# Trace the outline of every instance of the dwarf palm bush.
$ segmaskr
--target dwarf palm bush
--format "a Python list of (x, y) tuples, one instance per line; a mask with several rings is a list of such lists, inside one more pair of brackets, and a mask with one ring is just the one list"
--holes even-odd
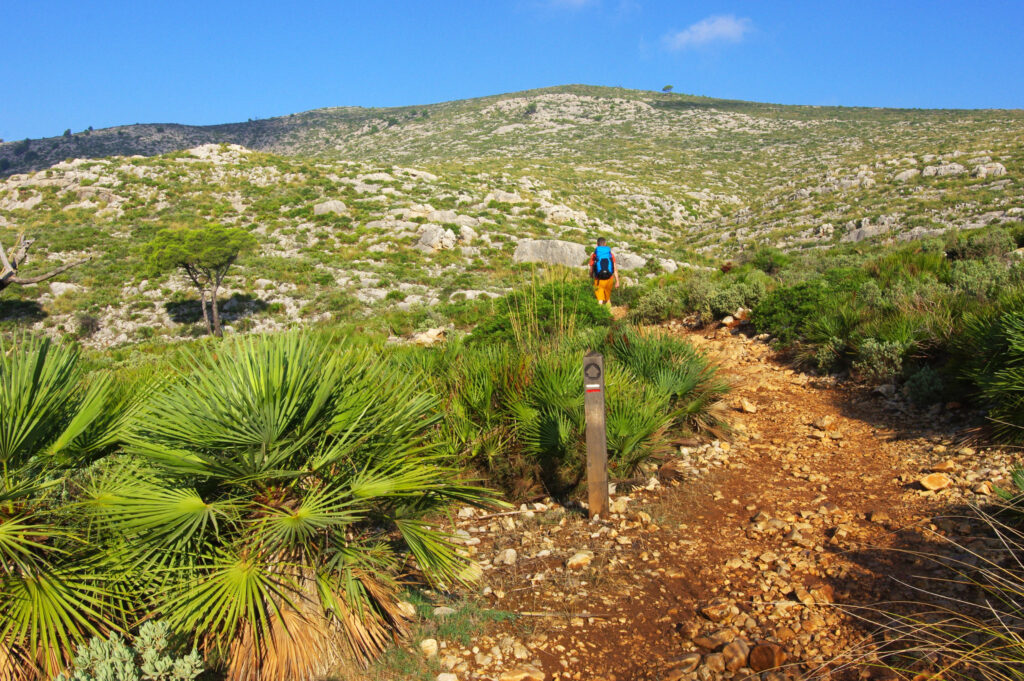
[(976, 385), (981, 395), (990, 405), (989, 417), (993, 420), (995, 432), (1013, 443), (1024, 441), (1024, 352), (1024, 314), (1019, 307), (1024, 297), (1020, 292), (1003, 300), (999, 308), (965, 316), (963, 335), (956, 342), (956, 348), (963, 361), (963, 374)]
[(716, 377), (716, 370), (707, 357), (699, 353), (686, 341), (657, 331), (627, 328), (611, 336), (608, 345), (612, 358), (630, 372), (635, 381), (646, 385), (656, 394), (665, 397), (667, 411), (673, 424), (693, 430), (715, 429), (722, 424), (717, 405), (729, 386), (726, 382)]
[(74, 644), (118, 623), (117, 588), (69, 504), (68, 474), (106, 452), (116, 441), (122, 424), (133, 412), (133, 402), (127, 391), (112, 389), (109, 377), (100, 374), (87, 381), (82, 377), (77, 352), (45, 340), (21, 338), (13, 348), (0, 346), (0, 679), (21, 679), (56, 673), (66, 661)]
[(361, 662), (376, 654), (406, 624), (397, 607), (396, 575), (405, 566), (415, 565), (430, 581), (445, 584), (468, 577), (468, 563), (428, 521), (430, 514), (454, 500), (482, 504), (489, 497), (483, 490), (454, 481), (453, 473), (439, 464), (425, 437), (439, 420), (435, 398), (419, 389), (422, 381), (378, 360), (369, 348), (333, 351), (307, 334), (242, 339), (190, 359), (179, 376), (150, 398), (131, 428), (127, 450), (131, 458), (96, 481), (89, 492), (92, 518), (149, 596), (149, 607), (179, 631), (194, 632), (209, 661), (226, 669), (228, 679), (307, 679), (338, 663)]

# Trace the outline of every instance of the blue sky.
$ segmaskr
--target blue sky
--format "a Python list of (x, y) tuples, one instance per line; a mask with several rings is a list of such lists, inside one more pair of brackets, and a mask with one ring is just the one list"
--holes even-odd
[(136, 122), (221, 123), (274, 116), (326, 106), (387, 106), (420, 104), (571, 83), (658, 89), (671, 83), (677, 92), (782, 103), (911, 107), (1024, 108), (1024, 52), (1018, 48), (1024, 23), (1024, 1), (864, 0), (857, 2), (762, 0), (703, 2), (640, 0), (446, 0), (272, 2), (261, 0), (150, 0), (38, 1), (5, 0), (1, 13), (5, 37), (0, 76), (0, 137), (8, 141)]

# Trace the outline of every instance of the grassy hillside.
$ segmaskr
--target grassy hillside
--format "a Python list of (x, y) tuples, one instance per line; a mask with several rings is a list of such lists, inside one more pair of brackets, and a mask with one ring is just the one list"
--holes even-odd
[[(0, 183), (0, 242), (9, 246), (22, 231), (37, 239), (27, 270), (91, 254), (94, 259), (50, 285), (6, 290), (0, 300), (0, 323), (77, 333), (83, 325), (99, 329), (89, 342), (106, 346), (152, 335), (191, 335), (197, 311), (185, 280), (145, 270), (142, 246), (162, 227), (212, 221), (246, 227), (262, 242), (258, 256), (247, 258), (228, 281), (228, 320), (236, 329), (281, 327), (305, 320), (391, 315), (394, 331), (440, 322), (439, 305), (458, 304), (465, 319), (485, 313), (486, 305), (459, 301), (497, 296), (529, 274), (513, 257), (523, 239), (557, 239), (587, 245), (599, 234), (609, 236), (633, 282), (684, 265), (715, 264), (767, 243), (791, 250), (826, 248), (846, 242), (927, 237), (946, 231), (1015, 222), (1024, 211), (1022, 186), (1024, 113), (1017, 111), (936, 111), (795, 107), (596, 87), (568, 86), (427, 106), (390, 109), (330, 108), (273, 119), (221, 126), (131, 126), (0, 146), (0, 162), (10, 171), (36, 168), (37, 172), (12, 174)], [(572, 250), (564, 264), (577, 264)]]

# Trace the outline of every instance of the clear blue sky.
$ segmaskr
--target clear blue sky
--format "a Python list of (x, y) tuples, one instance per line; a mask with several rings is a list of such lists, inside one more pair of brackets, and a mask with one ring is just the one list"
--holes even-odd
[(0, 137), (8, 141), (136, 122), (222, 123), (341, 105), (382, 106), (420, 104), (571, 83), (658, 89), (669, 83), (679, 92), (780, 103), (909, 107), (1024, 108), (1024, 0), (862, 0), (858, 2), (759, 0), (694, 2), (679, 0), (438, 0), (269, 2), (262, 0), (93, 0), (5, 0), (1, 13), (4, 38), (0, 71)]

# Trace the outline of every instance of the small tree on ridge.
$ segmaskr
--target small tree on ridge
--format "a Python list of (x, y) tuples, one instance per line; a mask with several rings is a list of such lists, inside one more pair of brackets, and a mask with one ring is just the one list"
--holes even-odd
[(148, 246), (147, 260), (153, 268), (162, 271), (178, 268), (183, 269), (199, 292), (203, 316), (209, 333), (221, 336), (222, 330), (217, 303), (218, 291), (228, 271), (242, 253), (252, 250), (256, 245), (255, 237), (241, 229), (212, 224), (201, 228), (178, 227), (161, 230)]

